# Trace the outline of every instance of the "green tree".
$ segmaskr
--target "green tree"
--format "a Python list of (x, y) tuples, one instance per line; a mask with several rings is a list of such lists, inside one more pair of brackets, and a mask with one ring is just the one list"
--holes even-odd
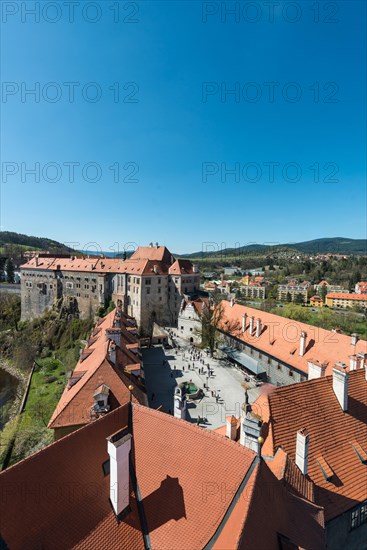
[(4, 271), (6, 262), (6, 258), (2, 257), (0, 257), (0, 282), (4, 280), (5, 276)]
[(323, 286), (321, 286), (319, 290), (319, 294), (323, 301), (324, 304), (326, 302), (327, 288), (324, 284)]
[(288, 302), (292, 302), (292, 297), (289, 291), (288, 290), (286, 297), (286, 301)]
[(213, 304), (203, 308), (201, 319), (201, 340), (203, 346), (209, 348), (211, 357), (213, 355), (215, 350), (218, 342), (220, 338), (220, 334), (218, 329), (220, 325), (223, 315), (223, 308), (220, 302), (219, 304), (215, 305)]
[(298, 304), (303, 304), (304, 302), (304, 298), (302, 294), (300, 293), (298, 293), (295, 298), (295, 303)]
[(15, 281), (14, 270), (14, 266), (13, 261), (9, 258), (6, 263), (7, 281), (9, 283), (14, 283)]

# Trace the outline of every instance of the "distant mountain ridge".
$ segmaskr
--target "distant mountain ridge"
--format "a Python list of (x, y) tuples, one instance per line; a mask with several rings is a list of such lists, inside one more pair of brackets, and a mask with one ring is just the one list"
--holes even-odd
[(0, 231), (0, 254), (14, 253), (29, 250), (48, 251), (63, 254), (74, 252), (74, 250), (59, 242), (48, 238), (31, 236), (14, 232)]
[(207, 252), (203, 251), (193, 253), (176, 255), (180, 257), (190, 258), (226, 256), (237, 255), (242, 252), (248, 254), (252, 252), (268, 254), (283, 251), (287, 251), (298, 252), (306, 254), (344, 254), (367, 255), (367, 239), (354, 239), (342, 237), (336, 237), (332, 238), (322, 238), (296, 243), (287, 243), (275, 245), (251, 244), (235, 248), (227, 248), (220, 250)]
[[(248, 255), (252, 252), (265, 255), (282, 251), (297, 252), (308, 254), (344, 254), (367, 255), (367, 239), (354, 239), (342, 237), (335, 237), (333, 238), (323, 238), (295, 243), (275, 244), (260, 244), (254, 243), (242, 246), (238, 248), (226, 248), (221, 250), (211, 251), (203, 251), (185, 254), (172, 254), (176, 257), (181, 258), (200, 258), (224, 256), (235, 256), (242, 252)], [(14, 251), (18, 252), (30, 250), (48, 251), (55, 254), (59, 254), (76, 253), (76, 251), (62, 243), (48, 238), (31, 236), (14, 232), (0, 231), (0, 254), (5, 254)], [(123, 251), (117, 254), (113, 252), (79, 251), (79, 254), (104, 255), (112, 257), (123, 257)], [(129, 258), (134, 251), (130, 250), (125, 253)]]

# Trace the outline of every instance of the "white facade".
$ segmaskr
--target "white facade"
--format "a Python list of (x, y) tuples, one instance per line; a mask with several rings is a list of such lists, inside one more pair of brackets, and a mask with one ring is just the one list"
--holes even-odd
[(201, 330), (201, 320), (199, 315), (194, 305), (194, 302), (188, 302), (184, 300), (182, 303), (180, 311), (178, 317), (178, 332), (180, 336), (187, 341), (192, 342), (196, 344), (200, 344), (201, 340), (200, 334)]

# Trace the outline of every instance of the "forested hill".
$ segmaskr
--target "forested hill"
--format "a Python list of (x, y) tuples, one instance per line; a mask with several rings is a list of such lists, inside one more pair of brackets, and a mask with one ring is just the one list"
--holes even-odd
[(31, 236), (15, 232), (1, 231), (0, 234), (0, 253), (5, 255), (11, 253), (16, 254), (22, 251), (31, 250), (48, 251), (53, 252), (64, 253), (73, 252), (72, 249), (57, 241), (48, 238)]

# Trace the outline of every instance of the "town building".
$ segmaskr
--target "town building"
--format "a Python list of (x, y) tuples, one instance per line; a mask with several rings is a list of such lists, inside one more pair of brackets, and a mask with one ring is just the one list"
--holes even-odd
[(124, 550), (194, 550), (211, 548), (215, 550), (286, 550), (298, 548), (325, 550), (323, 510), (311, 501), (297, 496), (279, 475), (279, 460), (268, 460), (248, 447), (170, 415), (133, 403), (128, 403), (65, 437), (0, 473), (0, 489), (1, 545), (5, 548), (50, 548), (60, 550), (66, 548)]
[(240, 291), (243, 297), (248, 298), (256, 299), (260, 299), (264, 300), (266, 296), (266, 289), (265, 285), (260, 283), (261, 282), (250, 282), (250, 284), (246, 285), (241, 285), (240, 287)]
[(330, 293), (326, 295), (326, 306), (333, 308), (339, 308), (343, 309), (356, 307), (356, 306), (364, 308), (367, 307), (367, 294), (358, 293)]
[(318, 295), (315, 295), (310, 298), (310, 305), (313, 307), (323, 307), (324, 305), (324, 303), (322, 297)]
[(331, 372), (333, 366), (338, 360), (346, 363), (350, 369), (354, 369), (356, 363), (367, 355), (367, 341), (359, 340), (357, 335), (348, 336), (334, 331), (330, 331), (252, 308), (223, 300), (221, 303), (222, 315), (218, 328), (223, 338), (222, 350), (230, 360), (251, 375), (275, 385), (287, 385), (307, 380), (308, 374), (308, 362), (317, 362), (325, 367), (327, 375)]
[(306, 498), (324, 509), (327, 548), (331, 550), (343, 548), (350, 550), (359, 550), (365, 547), (367, 538), (367, 367), (348, 372), (345, 364), (337, 362), (328, 376), (320, 365), (310, 365), (309, 381), (296, 385), (276, 389), (272, 392), (263, 395), (253, 404), (252, 409), (262, 423), (261, 433), (264, 440), (261, 452), (265, 456), (276, 457), (280, 449), (286, 453), (298, 475), (289, 477), (288, 481), (301, 498)]
[(203, 310), (205, 307), (209, 307), (209, 300), (206, 298), (200, 298), (200, 297), (194, 300), (183, 300), (178, 318), (178, 335), (185, 340), (195, 344), (201, 344), (201, 330), (202, 326), (201, 319)]
[(310, 282), (306, 281), (299, 283), (294, 280), (289, 280), (286, 284), (282, 284), (278, 285), (278, 297), (277, 295), (279, 301), (298, 301), (298, 299), (302, 300), (306, 304), (308, 300), (308, 292), (311, 287)]
[(136, 319), (141, 334), (151, 335), (153, 323), (176, 326), (182, 299), (186, 296), (192, 296), (199, 291), (200, 276), (196, 267), (188, 260), (176, 260), (165, 246), (151, 245), (147, 247), (139, 247), (129, 259), (111, 258), (79, 258), (75, 256), (58, 258), (46, 256), (35, 257), (21, 267), (21, 284), (22, 320), (32, 319), (41, 315), (44, 311), (57, 305), (64, 308), (72, 314), (82, 317), (90, 317), (111, 298), (117, 303), (121, 302), (123, 311)]
[(326, 280), (324, 280), (315, 285), (314, 286), (315, 291), (319, 296), (322, 288), (326, 288), (327, 293), (336, 292), (349, 292), (348, 290), (344, 289), (344, 287), (340, 285), (332, 284), (328, 283)]
[(355, 286), (355, 293), (360, 294), (367, 294), (367, 282), (357, 282)]
[(359, 550), (364, 547), (367, 539), (367, 388), (367, 363), (348, 373), (346, 365), (339, 363), (335, 364), (330, 375), (325, 376), (325, 369), (322, 365), (309, 363), (309, 381), (281, 388), (267, 388), (252, 405), (243, 404), (241, 418), (228, 417), (225, 425), (214, 431), (251, 449), (257, 445), (256, 436), (262, 437), (261, 456), (268, 461), (276, 475), (293, 494), (323, 511), (326, 547), (330, 550), (345, 548), (349, 550)]
[(130, 400), (130, 395), (132, 391), (132, 398), (143, 404), (148, 405), (144, 380), (144, 373), (135, 320), (122, 312), (121, 308), (117, 308), (97, 322), (73, 372), (69, 376), (67, 385), (49, 422), (48, 427), (54, 430), (56, 440), (126, 403)]

